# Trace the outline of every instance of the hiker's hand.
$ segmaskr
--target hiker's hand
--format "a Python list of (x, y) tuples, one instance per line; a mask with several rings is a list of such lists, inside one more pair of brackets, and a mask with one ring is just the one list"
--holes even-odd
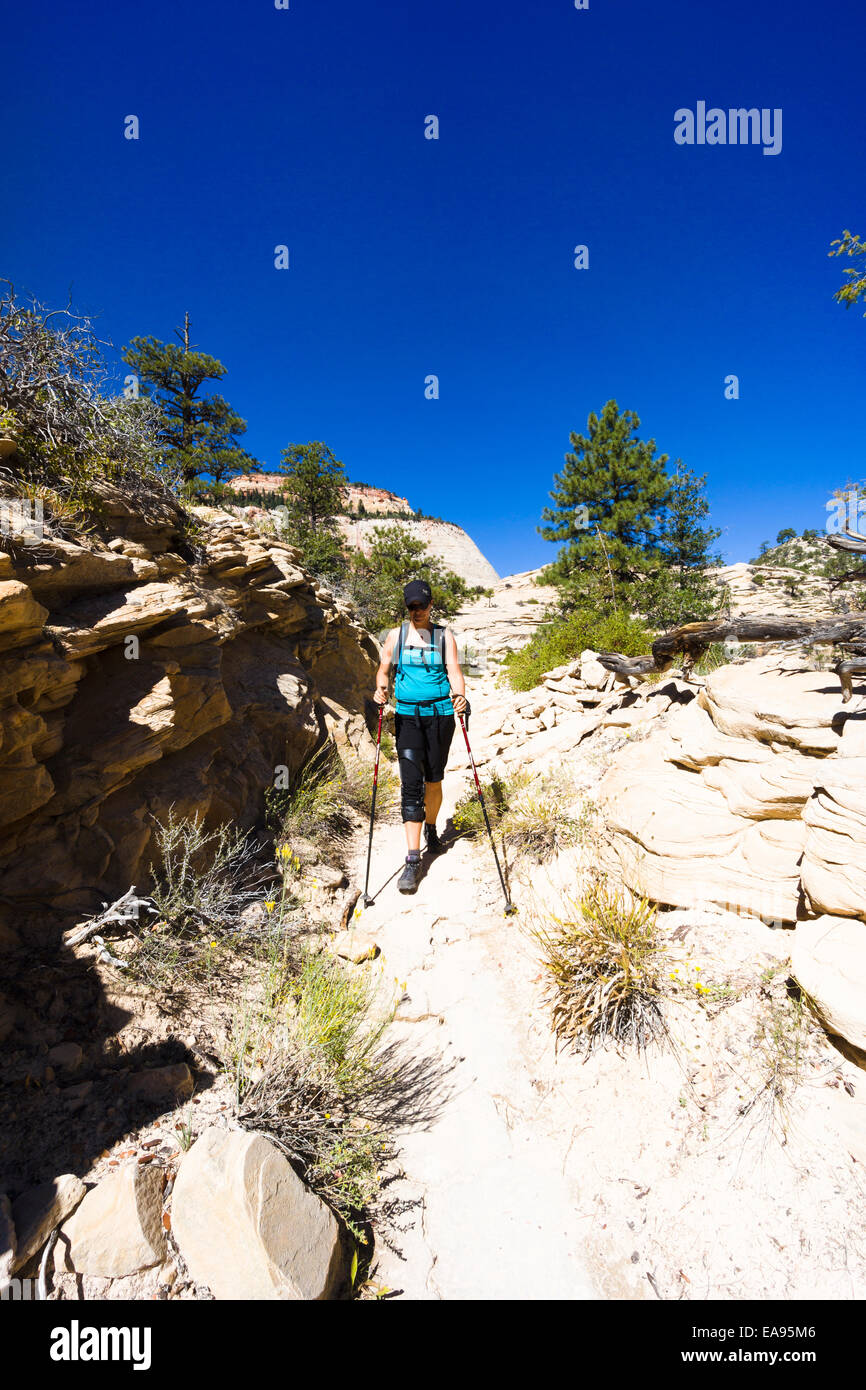
[(466, 699), (464, 695), (456, 694), (451, 696), (454, 708), (456, 714), (462, 714), (466, 708)]
[(386, 704), (388, 699), (388, 693), (387, 688), (381, 687), (377, 687), (373, 698), (376, 703), (382, 705)]

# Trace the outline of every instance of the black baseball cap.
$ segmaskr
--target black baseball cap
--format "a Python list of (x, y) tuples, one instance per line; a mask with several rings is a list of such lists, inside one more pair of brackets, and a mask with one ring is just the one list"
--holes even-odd
[(419, 604), (425, 607), (432, 602), (432, 592), (429, 585), (424, 580), (416, 580), (411, 582), (404, 587), (404, 600), (407, 608), (414, 604)]

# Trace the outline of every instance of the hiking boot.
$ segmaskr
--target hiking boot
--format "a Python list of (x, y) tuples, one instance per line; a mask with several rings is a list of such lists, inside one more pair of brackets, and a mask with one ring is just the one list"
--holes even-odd
[(411, 893), (416, 892), (421, 875), (421, 867), (420, 858), (412, 860), (407, 855), (405, 866), (397, 884), (398, 890), (405, 893)]
[(424, 831), (425, 837), (425, 844), (427, 852), (432, 855), (438, 854), (444, 852), (445, 848), (441, 841), (435, 824), (425, 823)]

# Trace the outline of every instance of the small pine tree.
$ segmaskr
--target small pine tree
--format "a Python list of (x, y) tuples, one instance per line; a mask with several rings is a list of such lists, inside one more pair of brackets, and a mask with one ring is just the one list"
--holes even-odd
[(604, 609), (629, 604), (634, 595), (635, 585), (647, 565), (659, 559), (658, 528), (668, 498), (669, 482), (665, 469), (667, 455), (656, 455), (656, 441), (634, 438), (641, 422), (635, 412), (620, 410), (615, 400), (608, 400), (600, 415), (589, 414), (586, 436), (572, 432), (569, 438), (573, 451), (565, 455), (565, 468), (554, 477), (553, 508), (545, 508), (541, 518), (550, 524), (536, 528), (545, 539), (563, 542), (556, 561), (544, 571), (546, 580), (560, 586), (565, 611), (587, 602)]
[(346, 583), (360, 616), (370, 631), (378, 632), (399, 622), (406, 616), (402, 589), (411, 579), (424, 579), (430, 584), (436, 619), (452, 617), (472, 591), (462, 578), (444, 567), (422, 542), (398, 524), (374, 527), (369, 554), (356, 553), (352, 558)]
[(722, 531), (702, 524), (709, 513), (709, 505), (704, 493), (706, 475), (698, 477), (677, 458), (674, 467), (668, 503), (657, 535), (662, 562), (648, 578), (645, 597), (641, 598), (641, 609), (647, 616), (665, 628), (712, 617), (719, 605), (718, 587), (705, 571), (721, 564), (721, 557), (710, 552)]
[(282, 452), (281, 472), (287, 477), (282, 494), (287, 513), (286, 536), (301, 550), (306, 567), (317, 575), (335, 578), (345, 574), (348, 558), (335, 518), (343, 506), (343, 488), (346, 482), (343, 464), (335, 458), (331, 450), (323, 442), (311, 442), (305, 445), (291, 443)]
[(220, 395), (200, 395), (206, 382), (222, 380), (228, 370), (218, 360), (194, 348), (190, 341), (190, 317), (186, 313), (183, 329), (174, 330), (181, 344), (164, 343), (154, 337), (135, 337), (121, 355), (142, 383), (143, 394), (158, 403), (161, 417), (159, 437), (167, 462), (176, 468), (185, 484), (192, 484), (198, 477), (209, 476), (217, 483), (260, 467), (259, 463), (239, 446), (238, 437), (246, 432), (247, 424)]

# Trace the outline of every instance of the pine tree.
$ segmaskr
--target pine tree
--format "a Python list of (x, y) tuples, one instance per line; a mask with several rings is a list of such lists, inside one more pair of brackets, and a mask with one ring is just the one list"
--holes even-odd
[(335, 516), (343, 509), (343, 489), (346, 483), (344, 467), (323, 442), (310, 442), (304, 445), (291, 443), (282, 452), (282, 463), (279, 471), (286, 477), (282, 495), (287, 514), (286, 535), (302, 552), (306, 567), (315, 574), (334, 578), (344, 575), (348, 561)]
[(647, 567), (660, 559), (658, 529), (668, 498), (670, 483), (665, 470), (667, 455), (656, 456), (656, 442), (634, 438), (641, 422), (636, 414), (627, 410), (620, 413), (616, 400), (608, 400), (600, 415), (589, 414), (586, 436), (572, 432), (569, 439), (574, 452), (565, 454), (565, 468), (554, 477), (553, 508), (544, 508), (542, 519), (552, 524), (536, 528), (545, 539), (563, 542), (557, 559), (545, 572), (546, 581), (561, 585), (562, 606), (566, 609), (588, 602), (604, 609), (628, 604), (634, 599), (634, 586)]
[(352, 559), (348, 585), (360, 615), (371, 631), (382, 631), (405, 618), (403, 588), (411, 579), (424, 579), (429, 583), (433, 597), (434, 619), (439, 622), (457, 612), (463, 602), (473, 591), (461, 577), (446, 568), (424, 543), (399, 524), (374, 527), (369, 554), (357, 553)]
[(702, 525), (709, 512), (709, 504), (705, 496), (706, 475), (698, 477), (677, 458), (674, 465), (669, 497), (658, 534), (661, 562), (648, 576), (641, 608), (645, 615), (665, 628), (712, 617), (719, 607), (720, 598), (718, 587), (705, 570), (721, 564), (721, 558), (710, 551), (722, 531)]
[(183, 329), (174, 330), (181, 344), (164, 343), (154, 337), (135, 337), (121, 355), (141, 381), (144, 395), (157, 401), (163, 419), (159, 434), (168, 464), (176, 468), (183, 482), (189, 484), (199, 477), (210, 476), (217, 484), (261, 465), (239, 446), (238, 437), (246, 432), (247, 424), (220, 395), (199, 395), (206, 382), (222, 380), (228, 370), (218, 360), (197, 350), (190, 342), (190, 318), (186, 313)]

